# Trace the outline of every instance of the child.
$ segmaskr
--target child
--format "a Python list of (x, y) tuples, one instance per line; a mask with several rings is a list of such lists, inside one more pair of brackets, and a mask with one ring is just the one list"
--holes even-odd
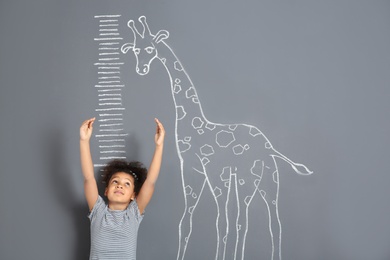
[(90, 259), (124, 259), (128, 260), (132, 259), (136, 259), (137, 236), (139, 225), (143, 218), (144, 211), (152, 197), (154, 191), (154, 187), (158, 177), (161, 165), (165, 132), (163, 125), (156, 119), (157, 128), (155, 136), (155, 149), (149, 170), (145, 169), (140, 162), (129, 162), (118, 160), (113, 161), (104, 168), (103, 180), (106, 184), (105, 195), (109, 203), (106, 204), (98, 193), (98, 188), (94, 173), (89, 141), (92, 134), (94, 117), (83, 122), (80, 128), (80, 146), (81, 164), (84, 181), (84, 187), (87, 203), (90, 211), (89, 218), (91, 222), (91, 240)]

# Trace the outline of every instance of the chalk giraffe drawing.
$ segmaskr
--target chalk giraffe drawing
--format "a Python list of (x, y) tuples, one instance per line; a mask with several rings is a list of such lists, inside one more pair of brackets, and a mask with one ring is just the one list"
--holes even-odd
[[(282, 230), (278, 210), (279, 174), (276, 159), (281, 159), (291, 165), (295, 172), (302, 175), (307, 175), (312, 173), (305, 165), (294, 162), (276, 150), (264, 134), (256, 127), (245, 124), (224, 124), (214, 123), (206, 119), (204, 114), (195, 88), (187, 73), (173, 51), (165, 41), (169, 36), (169, 32), (165, 30), (159, 30), (156, 34), (152, 34), (144, 16), (140, 16), (139, 20), (142, 26), (141, 32), (136, 28), (133, 20), (128, 21), (128, 26), (133, 32), (134, 38), (133, 42), (122, 45), (121, 51), (126, 54), (130, 49), (134, 52), (136, 59), (136, 72), (140, 75), (145, 75), (149, 73), (151, 63), (155, 60), (161, 61), (167, 71), (169, 76), (173, 100), (176, 110), (175, 130), (176, 146), (180, 163), (182, 182), (185, 200), (185, 209), (179, 225), (179, 243), (177, 259), (184, 259), (189, 240), (192, 232), (193, 214), (205, 187), (209, 188), (215, 200), (217, 206), (216, 227), (217, 236), (216, 259), (245, 259), (245, 242), (248, 229), (248, 210), (255, 195), (260, 195), (265, 203), (268, 214), (268, 222), (272, 254), (271, 259), (281, 259), (281, 240)], [(234, 221), (230, 220), (233, 211)], [(226, 159), (233, 157), (233, 160)]]

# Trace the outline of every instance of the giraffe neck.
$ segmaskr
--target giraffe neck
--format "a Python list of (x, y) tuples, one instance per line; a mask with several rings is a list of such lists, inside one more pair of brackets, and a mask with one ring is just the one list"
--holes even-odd
[(195, 88), (190, 78), (171, 48), (163, 42), (160, 42), (158, 50), (158, 57), (163, 64), (167, 71), (170, 79), (171, 89), (173, 99), (176, 110), (176, 121), (181, 120), (187, 117), (191, 119), (198, 118), (204, 121), (207, 121), (203, 113), (199, 99)]

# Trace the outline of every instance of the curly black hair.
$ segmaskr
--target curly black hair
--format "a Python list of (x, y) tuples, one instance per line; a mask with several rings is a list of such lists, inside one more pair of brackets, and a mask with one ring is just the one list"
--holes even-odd
[(140, 190), (142, 186), (146, 179), (148, 170), (144, 166), (140, 161), (134, 161), (128, 162), (124, 160), (113, 160), (106, 165), (102, 170), (103, 174), (102, 175), (102, 181), (107, 187), (111, 178), (115, 173), (122, 172), (128, 173), (129, 175), (133, 176), (134, 180), (134, 188), (135, 196), (137, 197)]

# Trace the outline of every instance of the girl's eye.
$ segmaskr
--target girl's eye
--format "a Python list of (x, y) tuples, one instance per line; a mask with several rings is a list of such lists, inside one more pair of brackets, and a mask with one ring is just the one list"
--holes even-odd
[(112, 181), (113, 184), (116, 184), (119, 183), (115, 180)]
[(126, 186), (130, 186), (130, 182), (129, 184), (127, 181)]

